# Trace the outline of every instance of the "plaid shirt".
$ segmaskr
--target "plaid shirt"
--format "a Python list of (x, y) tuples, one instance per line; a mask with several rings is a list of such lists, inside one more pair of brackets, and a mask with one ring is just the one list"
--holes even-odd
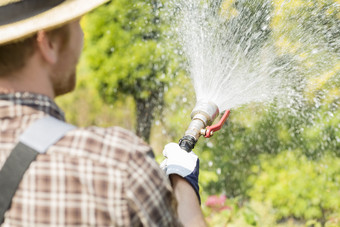
[[(36, 227), (45, 226), (181, 226), (177, 218), (175, 201), (170, 184), (156, 162), (146, 154), (152, 150), (143, 141), (129, 131), (116, 127), (107, 128), (89, 127), (87, 128), (78, 128), (67, 133), (65, 137), (49, 148), (46, 154), (38, 156), (26, 172), (12, 201), (11, 208), (6, 212), (3, 227), (24, 226), (32, 226)], [(34, 121), (48, 114), (64, 121), (64, 114), (55, 103), (46, 96), (28, 93), (15, 93), (11, 94), (0, 94), (0, 169), (18, 140), (19, 135)]]

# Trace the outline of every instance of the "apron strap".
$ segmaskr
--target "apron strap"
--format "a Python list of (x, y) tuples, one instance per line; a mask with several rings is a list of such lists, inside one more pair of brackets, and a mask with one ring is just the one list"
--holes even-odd
[(36, 121), (25, 130), (23, 134), (19, 137), (19, 141), (10, 154), (3, 166), (0, 172), (0, 225), (4, 220), (5, 213), (10, 207), (11, 201), (24, 174), (32, 162), (36, 159), (37, 155), (45, 153), (49, 147), (58, 141), (69, 131), (76, 128), (73, 126), (50, 116), (47, 116)]

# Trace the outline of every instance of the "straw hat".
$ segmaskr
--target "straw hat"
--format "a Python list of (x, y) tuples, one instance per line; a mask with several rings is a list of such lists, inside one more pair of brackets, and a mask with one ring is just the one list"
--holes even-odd
[(60, 26), (81, 16), (109, 0), (0, 0), (0, 45), (19, 40), (29, 36), (40, 30), (49, 29)]

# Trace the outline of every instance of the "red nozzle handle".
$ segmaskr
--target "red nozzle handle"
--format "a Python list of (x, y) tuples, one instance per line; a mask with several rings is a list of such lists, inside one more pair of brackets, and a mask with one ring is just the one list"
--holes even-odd
[(219, 122), (216, 124), (211, 126), (207, 126), (206, 128), (206, 132), (204, 136), (206, 138), (210, 138), (213, 134), (213, 132), (220, 130), (229, 116), (230, 112), (230, 110), (226, 110), (224, 114), (221, 118)]

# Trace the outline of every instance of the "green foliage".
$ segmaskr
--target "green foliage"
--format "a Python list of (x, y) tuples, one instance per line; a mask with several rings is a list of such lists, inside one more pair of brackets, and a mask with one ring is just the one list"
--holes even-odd
[[(232, 199), (227, 199), (223, 205), (226, 209), (217, 209), (213, 206), (204, 204), (202, 208), (207, 221), (210, 226), (219, 227), (225, 226), (232, 227), (250, 227), (254, 226), (261, 227), (271, 227), (275, 226), (280, 227), (299, 227), (306, 226), (302, 223), (297, 222), (299, 221), (290, 220), (284, 223), (278, 224), (276, 221), (273, 208), (267, 204), (255, 201), (246, 202), (242, 204), (238, 198), (234, 198)], [(204, 195), (204, 200), (207, 200)]]
[(233, 111), (228, 123), (217, 133), (211, 139), (199, 142), (197, 150), (202, 150), (201, 155), (202, 168), (208, 171), (217, 172), (218, 180), (210, 181), (204, 183), (204, 189), (213, 194), (224, 192), (230, 196), (238, 196), (242, 195), (247, 199), (246, 192), (253, 186), (245, 180), (253, 173), (249, 167), (260, 164), (259, 155), (264, 154), (269, 154), (274, 156), (285, 150), (294, 150), (298, 149), (309, 158), (317, 160), (326, 152), (331, 152), (336, 156), (340, 157), (340, 140), (339, 129), (340, 121), (339, 98), (329, 104), (325, 104), (319, 107), (310, 106), (299, 109), (296, 112), (289, 109), (281, 109), (278, 111), (277, 107), (273, 106), (265, 108), (256, 105), (244, 107)]
[(170, 78), (165, 76), (167, 68), (166, 53), (163, 45), (160, 41), (161, 24), (160, 23), (158, 3), (154, 1), (129, 1), (113, 1), (106, 6), (99, 9), (85, 19), (85, 31), (87, 43), (85, 43), (85, 55), (90, 68), (93, 70), (98, 81), (99, 90), (105, 99), (111, 102), (115, 100), (118, 94), (131, 94), (137, 98), (147, 98), (153, 91), (161, 89)]
[(157, 0), (142, 1), (140, 0), (111, 1), (111, 2), (85, 17), (84, 26), (85, 33), (84, 64), (89, 67), (92, 79), (101, 95), (106, 102), (112, 103), (121, 98), (128, 96), (132, 96), (136, 103), (137, 125), (137, 134), (148, 140), (155, 109), (163, 107), (163, 98), (165, 90), (169, 82), (174, 76), (175, 67), (171, 60), (170, 52), (161, 34), (167, 29), (168, 23), (163, 22), (162, 13), (162, 2)]
[(250, 181), (253, 186), (249, 193), (252, 199), (268, 203), (272, 205), (275, 209), (275, 215), (278, 220), (290, 217), (307, 220), (317, 220), (323, 223), (334, 217), (340, 218), (340, 193), (339, 189), (340, 179), (340, 159), (334, 157), (334, 155), (328, 153), (318, 160), (314, 161), (309, 159), (299, 151), (295, 150), (282, 152), (275, 157), (271, 158), (267, 155), (261, 156), (261, 163), (260, 168), (255, 167), (253, 170), (257, 175), (250, 178)]

